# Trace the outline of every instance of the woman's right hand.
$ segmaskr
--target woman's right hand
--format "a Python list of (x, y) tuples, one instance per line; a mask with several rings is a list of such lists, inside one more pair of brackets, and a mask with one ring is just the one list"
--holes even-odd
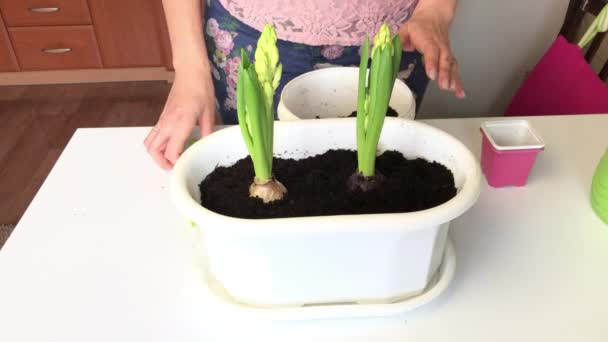
[(175, 79), (164, 108), (155, 127), (151, 130), (144, 142), (147, 150), (159, 166), (166, 170), (171, 169), (184, 149), (184, 145), (191, 134), (194, 127), (198, 122), (201, 132), (201, 138), (212, 132), (215, 124), (215, 94), (211, 74), (208, 69), (204, 68), (197, 73), (190, 70), (186, 73), (176, 72)]

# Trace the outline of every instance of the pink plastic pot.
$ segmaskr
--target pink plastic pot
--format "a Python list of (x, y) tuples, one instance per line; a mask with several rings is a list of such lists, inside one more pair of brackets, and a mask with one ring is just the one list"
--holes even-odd
[(489, 185), (493, 187), (516, 186), (522, 186), (526, 185), (529, 174), (535, 162), (538, 153), (544, 150), (544, 144), (539, 136), (534, 131), (526, 120), (507, 120), (505, 121), (488, 121), (483, 123), (481, 129), (483, 137), (482, 140), (482, 151), (481, 166)]

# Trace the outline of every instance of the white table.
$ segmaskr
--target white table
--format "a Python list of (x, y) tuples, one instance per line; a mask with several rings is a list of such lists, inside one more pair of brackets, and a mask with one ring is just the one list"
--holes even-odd
[[(202, 293), (197, 272), (193, 269), (187, 229), (171, 204), (167, 191), (167, 174), (157, 168), (146, 154), (141, 142), (149, 129), (139, 128), (78, 130), (0, 254), (0, 341), (59, 341), (63, 342), (102, 341), (205, 341), (222, 340), (253, 341), (340, 340), (456, 342), (569, 341), (608, 342), (608, 228), (593, 214), (588, 200), (594, 167), (608, 144), (608, 116), (530, 118), (546, 142), (546, 151), (540, 154), (527, 186), (523, 188), (493, 189), (486, 186), (476, 206), (452, 224), (451, 233), (457, 256), (457, 273), (449, 289), (432, 303), (399, 317), (370, 319), (271, 323), (224, 316)], [(480, 151), (480, 118), (427, 121), (458, 137), (478, 155)]]

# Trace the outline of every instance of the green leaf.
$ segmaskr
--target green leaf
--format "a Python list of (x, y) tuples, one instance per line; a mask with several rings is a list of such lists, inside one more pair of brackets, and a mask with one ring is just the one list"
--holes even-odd
[(237, 82), (237, 112), (242, 134), (253, 162), (256, 177), (261, 180), (267, 180), (272, 177), (273, 142), (274, 124), (274, 111), (273, 103), (275, 90), (279, 85), (282, 72), (282, 66), (279, 62), (279, 52), (277, 46), (276, 31), (272, 25), (266, 25), (258, 41), (255, 53), (255, 63), (251, 63), (245, 51), (241, 49), (241, 60)]
[(274, 94), (279, 85), (282, 74), (282, 66), (279, 62), (279, 52), (277, 46), (277, 41), (276, 32), (273, 25), (266, 25), (258, 41), (255, 53), (255, 69), (265, 107), (265, 114), (261, 123), (263, 137), (266, 162), (272, 167), (272, 163), (274, 123)]
[(381, 94), (378, 93), (378, 85), (383, 76), (380, 69), (381, 51), (386, 51), (386, 48), (377, 48), (374, 57), (372, 58), (371, 67), (369, 78), (369, 84), (368, 107), (366, 119), (364, 123), (365, 137), (362, 150), (362, 161), (359, 165), (359, 171), (366, 177), (370, 177), (374, 175), (375, 151), (370, 153), (370, 143), (373, 132), (370, 129), (376, 117), (376, 104)]
[(400, 36), (391, 34), (389, 25), (383, 24), (374, 38), (374, 46), (371, 53), (371, 63), (367, 85), (362, 86), (368, 62), (367, 48), (363, 47), (359, 72), (359, 84), (357, 106), (357, 142), (358, 170), (367, 178), (375, 175), (375, 163), (378, 144), (395, 81), (399, 71), (402, 55), (402, 48)]
[(392, 74), (392, 48), (385, 48), (380, 50), (379, 55), (376, 61), (380, 73), (378, 81), (375, 85), (375, 100), (374, 104), (370, 109), (371, 120), (368, 125), (366, 140), (366, 150), (365, 148), (366, 162), (365, 169), (361, 171), (364, 176), (373, 176), (375, 173), (375, 163), (377, 147), (387, 111), (391, 93), (393, 81)]
[(241, 48), (240, 52), (241, 54), (241, 62), (244, 68), (247, 69), (250, 67), (250, 62), (247, 54), (245, 50)]
[(250, 122), (252, 135), (253, 149), (251, 156), (254, 166), (254, 170), (257, 178), (261, 180), (268, 180), (271, 176), (271, 171), (267, 162), (267, 156), (264, 139), (264, 126), (262, 121), (265, 116), (265, 108), (256, 74), (254, 68), (249, 68), (247, 73), (244, 73), (245, 95), (247, 110), (250, 116)]
[(237, 93), (237, 111), (238, 121), (241, 131), (244, 140), (250, 155), (254, 154), (253, 147), (253, 143), (251, 135), (251, 131), (247, 120), (246, 99), (245, 93), (246, 91), (244, 81), (244, 76), (246, 72), (244, 68), (244, 64), (246, 63), (246, 59), (242, 59), (242, 63), (239, 64), (239, 67), (237, 79), (237, 85), (236, 89)]
[(393, 64), (392, 62), (393, 72), (392, 76), (393, 78), (393, 85), (394, 83), (395, 78), (396, 79), (400, 69), (401, 62), (403, 49), (400, 37), (397, 33), (393, 38), (393, 43), (392, 41), (394, 51), (393, 54)]
[(268, 121), (268, 108), (266, 99), (265, 94), (264, 85), (267, 85), (267, 83), (260, 83), (258, 76), (254, 68), (250, 68), (249, 72), (252, 81), (256, 86), (256, 91), (261, 107), (256, 114), (256, 120), (258, 120), (260, 129), (260, 139), (263, 144), (263, 154), (264, 158), (268, 163), (268, 155), (273, 153), (269, 150), (269, 146), (268, 142), (270, 138), (270, 131)]
[(358, 88), (357, 107), (356, 132), (357, 146), (357, 152), (358, 164), (361, 165), (363, 161), (363, 148), (365, 140), (365, 124), (367, 113), (365, 104), (367, 96), (367, 86), (366, 82), (369, 59), (369, 48), (370, 42), (367, 36), (362, 46), (359, 70)]
[(282, 75), (282, 64), (278, 64), (277, 69), (276, 69), (272, 83), (273, 90), (276, 90), (278, 87), (279, 86)]

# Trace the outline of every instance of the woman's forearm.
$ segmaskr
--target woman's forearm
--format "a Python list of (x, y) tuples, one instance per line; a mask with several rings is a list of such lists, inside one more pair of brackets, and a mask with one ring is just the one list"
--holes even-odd
[(451, 49), (449, 38), (450, 27), (455, 15), (458, 0), (419, 0), (412, 17), (400, 27), (399, 32), (405, 50), (410, 51), (416, 50), (423, 55), (426, 73), (429, 79), (437, 81), (441, 89), (451, 91), (459, 98), (466, 97), (460, 78), (458, 63)]
[(209, 62), (203, 34), (203, 19), (206, 2), (199, 0), (162, 0), (167, 22), (173, 57), (173, 66), (177, 72), (184, 70), (188, 72), (199, 70), (204, 70), (209, 71)]

